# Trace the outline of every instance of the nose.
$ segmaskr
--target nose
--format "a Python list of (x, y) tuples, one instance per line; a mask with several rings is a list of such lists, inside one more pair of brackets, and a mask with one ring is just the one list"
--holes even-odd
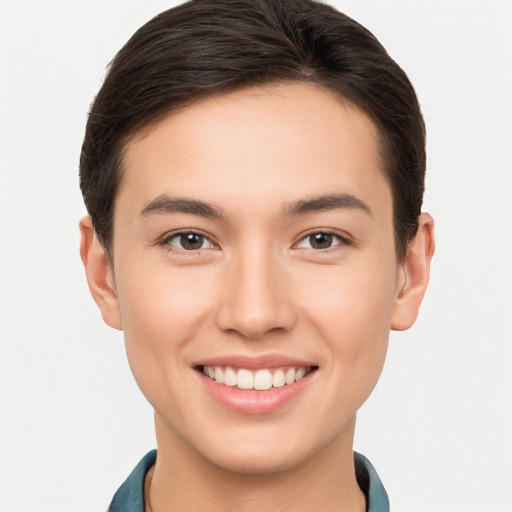
[(286, 277), (287, 273), (280, 262), (268, 252), (253, 246), (234, 258), (225, 269), (225, 280), (217, 285), (222, 289), (220, 302), (217, 311), (217, 321), (220, 328), (224, 331), (237, 332), (245, 338), (254, 340), (259, 339), (271, 332), (285, 332), (290, 330), (296, 322), (296, 315), (290, 287)]

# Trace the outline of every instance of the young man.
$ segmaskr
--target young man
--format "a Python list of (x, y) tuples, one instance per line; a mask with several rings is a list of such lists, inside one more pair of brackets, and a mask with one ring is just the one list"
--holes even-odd
[(415, 93), (405, 74), (366, 29), (329, 6), (307, 0), (195, 0), (163, 13), (142, 27), (117, 55), (90, 112), (80, 164), (81, 186), (90, 216), (81, 220), (81, 252), (90, 288), (107, 325), (124, 331), (127, 354), (137, 383), (154, 408), (158, 452), (148, 453), (116, 494), (109, 508), (112, 512), (190, 510), (359, 511), (388, 511), (387, 495), (372, 465), (352, 448), (356, 413), (376, 384), (384, 362), (390, 329), (408, 329), (414, 322), (427, 285), (434, 245), (432, 217), (421, 213), (425, 165), (424, 125)]

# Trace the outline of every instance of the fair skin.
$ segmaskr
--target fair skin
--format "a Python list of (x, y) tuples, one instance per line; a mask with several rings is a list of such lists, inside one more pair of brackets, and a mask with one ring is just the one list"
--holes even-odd
[[(414, 323), (427, 283), (434, 246), (432, 218), (422, 214), (419, 229), (403, 263), (397, 260), (394, 244), (391, 189), (381, 169), (376, 129), (370, 119), (358, 109), (320, 88), (296, 83), (246, 89), (202, 101), (173, 114), (131, 140), (127, 147), (122, 184), (115, 200), (113, 270), (94, 233), (90, 218), (83, 218), (81, 251), (91, 291), (107, 324), (124, 332), (128, 359), (139, 386), (155, 410), (158, 457), (149, 494), (152, 511), (185, 510), (296, 511), (365, 511), (365, 502), (355, 480), (352, 447), (356, 412), (375, 386), (384, 362), (390, 329), (406, 329)], [(260, 378), (267, 390), (243, 389), (225, 384), (228, 368)], [(283, 384), (281, 377), (294, 369), (296, 381)]]

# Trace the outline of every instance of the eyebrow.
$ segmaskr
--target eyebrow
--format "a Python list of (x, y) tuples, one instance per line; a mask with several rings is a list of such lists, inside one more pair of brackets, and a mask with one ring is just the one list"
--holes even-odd
[(371, 208), (364, 201), (350, 194), (340, 193), (336, 194), (322, 195), (308, 199), (296, 201), (288, 206), (286, 212), (288, 216), (304, 215), (310, 213), (320, 212), (341, 209), (353, 210), (354, 209), (363, 211), (372, 216)]
[[(188, 198), (172, 197), (164, 194), (151, 201), (141, 211), (139, 217), (145, 217), (155, 214), (167, 214), (182, 213), (214, 218), (223, 219), (224, 215), (222, 209), (209, 203), (202, 201)], [(350, 194), (341, 193), (339, 194), (333, 194), (317, 196), (309, 199), (299, 200), (288, 205), (285, 211), (286, 216), (296, 216), (311, 213), (341, 209), (355, 209), (362, 210), (371, 216), (371, 209), (364, 201)]]
[(215, 218), (224, 218), (222, 210), (216, 206), (205, 202), (193, 199), (172, 197), (167, 195), (161, 195), (152, 201), (143, 208), (138, 216), (142, 217), (146, 217), (153, 214), (167, 214), (182, 213)]

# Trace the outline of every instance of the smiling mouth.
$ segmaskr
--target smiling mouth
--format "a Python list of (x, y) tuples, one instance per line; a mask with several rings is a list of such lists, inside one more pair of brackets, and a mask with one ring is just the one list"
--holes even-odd
[(219, 384), (243, 390), (252, 390), (263, 391), (290, 385), (303, 379), (304, 377), (319, 368), (316, 366), (267, 368), (255, 370), (251, 370), (242, 368), (236, 369), (229, 366), (216, 366), (205, 365), (197, 367), (198, 371), (202, 372), (205, 376)]

